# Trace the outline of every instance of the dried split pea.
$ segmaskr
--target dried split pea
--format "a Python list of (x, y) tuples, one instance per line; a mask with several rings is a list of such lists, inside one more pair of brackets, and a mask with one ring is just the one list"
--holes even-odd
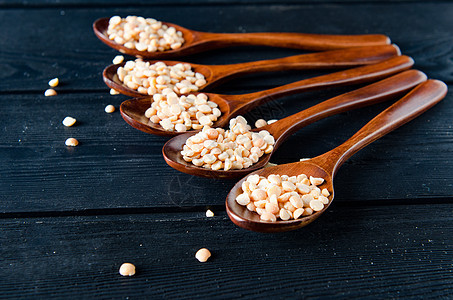
[(268, 124), (267, 123), (264, 119), (263, 119), (258, 119), (255, 123), (255, 127), (258, 128), (262, 127)]
[(318, 185), (324, 184), (324, 179), (310, 176), (310, 180), (306, 174), (301, 174), (294, 176), (271, 174), (266, 177), (255, 174), (247, 177), (241, 187), (243, 192), (236, 197), (236, 201), (239, 205), (246, 206), (248, 210), (255, 212), (260, 215), (262, 221), (274, 222), (278, 219), (284, 221), (293, 219), (297, 219), (303, 216), (308, 216), (314, 213), (322, 210), (329, 204), (329, 200), (326, 195), (330, 195), (330, 193), (325, 187), (322, 191)]
[(53, 89), (47, 89), (44, 94), (47, 98), (49, 96), (53, 96), (57, 95), (57, 92)]
[(206, 262), (209, 258), (211, 256), (211, 252), (207, 249), (206, 248), (202, 248), (198, 250), (195, 255), (196, 259), (200, 261), (201, 262)]
[(124, 56), (120, 55), (119, 55), (115, 56), (115, 57), (112, 62), (114, 63), (112, 64), (119, 64), (123, 62), (124, 60)]
[(48, 83), (50, 87), (54, 87), (58, 86), (59, 82), (59, 79), (57, 78), (53, 78), (55, 79), (51, 79)]
[(115, 111), (115, 107), (112, 105), (107, 105), (105, 108), (105, 112), (108, 113), (113, 113)]
[(68, 138), (65, 142), (66, 146), (69, 146), (74, 147), (78, 145), (78, 143), (79, 143), (77, 139), (73, 138)]
[(123, 263), (120, 268), (119, 271), (119, 273), (123, 276), (131, 276), (135, 275), (136, 270), (134, 265), (130, 263)]
[(68, 116), (67, 117), (66, 116), (62, 122), (63, 125), (67, 127), (71, 127), (72, 126), (76, 123), (76, 119), (72, 117)]
[(117, 90), (113, 89), (110, 89), (110, 95), (119, 95), (120, 94)]

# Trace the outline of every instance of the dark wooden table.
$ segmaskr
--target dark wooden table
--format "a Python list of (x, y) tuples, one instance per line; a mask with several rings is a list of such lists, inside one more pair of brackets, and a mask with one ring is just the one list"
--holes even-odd
[[(118, 105), (128, 97), (109, 95), (100, 74), (117, 53), (97, 40), (91, 29), (92, 22), (99, 17), (130, 14), (153, 17), (202, 31), (221, 32), (284, 31), (339, 34), (381, 33), (389, 35), (405, 54), (415, 58), (415, 67), (433, 78), (443, 80), (452, 90), (453, 68), (453, 3), (444, 1), (367, 1), (286, 1), (283, 5), (265, 1), (165, 1), (104, 1), (72, 0), (4, 1), (0, 2), (0, 131), (0, 298), (239, 298), (444, 298), (453, 298), (453, 97), (451, 91), (442, 102), (420, 117), (364, 149), (345, 164), (336, 177), (336, 198), (330, 209), (317, 221), (304, 229), (280, 234), (263, 234), (246, 231), (233, 225), (225, 213), (224, 200), (235, 180), (205, 179), (179, 173), (166, 165), (160, 153), (165, 138), (145, 134), (128, 126), (117, 112), (107, 115), (103, 108), (108, 104)], [(338, 145), (386, 107), (388, 103), (338, 115), (316, 123), (298, 132), (285, 143), (272, 159), (273, 163), (284, 163), (318, 155)], [(279, 99), (248, 114), (248, 120), (281, 118), (352, 88), (338, 88)], [(206, 53), (184, 58), (195, 63), (220, 64), (281, 57), (301, 53), (297, 50), (244, 47)], [(243, 77), (218, 87), (215, 92), (237, 94), (260, 90), (314, 76), (318, 72), (282, 72)], [(137, 268), (137, 276), (125, 278), (117, 273), (122, 262), (133, 262)], [(43, 97), (48, 80), (55, 77), (61, 78), (56, 97)], [(193, 256), (202, 247), (208, 247), (213, 255), (207, 263), (201, 264)], [(68, 115), (78, 118), (78, 126), (66, 128), (60, 122)], [(81, 144), (74, 148), (65, 147), (67, 137), (76, 137)], [(205, 210), (214, 210), (215, 218), (205, 218)]]

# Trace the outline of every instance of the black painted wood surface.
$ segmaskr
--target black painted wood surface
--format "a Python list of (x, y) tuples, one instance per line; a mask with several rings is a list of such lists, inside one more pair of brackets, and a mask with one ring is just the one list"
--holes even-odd
[[(176, 213), (109, 216), (9, 219), (3, 220), (0, 252), (3, 262), (0, 268), (3, 274), (8, 274), (8, 283), (3, 281), (0, 287), (3, 296), (30, 298), (34, 296), (82, 297), (127, 298), (155, 297), (162, 298), (222, 298), (226, 299), (247, 298), (338, 298), (347, 299), (412, 297), (417, 298), (451, 298), (451, 245), (453, 213), (450, 205), (430, 205), (429, 210), (437, 218), (426, 218), (428, 207), (419, 205), (370, 207), (336, 207), (332, 208), (316, 222), (302, 230), (278, 234), (265, 234), (250, 232), (233, 226), (223, 211), (213, 218), (205, 218), (202, 213)], [(136, 264), (137, 274), (130, 278), (121, 277), (117, 272), (120, 264), (127, 261)], [(213, 255), (207, 263), (200, 264), (193, 255), (201, 247), (208, 247)]]
[[(127, 97), (109, 95), (100, 73), (117, 53), (97, 40), (91, 30), (91, 23), (99, 17), (134, 14), (155, 17), (198, 30), (216, 32), (286, 31), (339, 34), (384, 33), (416, 62), (415, 66), (432, 78), (443, 80), (451, 87), (453, 75), (453, 3), (412, 1), (359, 2), (355, 1), (288, 1), (277, 4), (266, 1), (176, 1), (166, 2), (44, 1), (0, 1), (0, 67), (0, 241), (0, 298), (127, 298), (193, 298), (197, 297), (248, 298), (453, 298), (452, 212), (453, 180), (453, 104), (451, 91), (441, 103), (422, 116), (362, 150), (343, 166), (336, 177), (336, 198), (332, 208), (320, 220), (301, 230), (275, 235), (253, 233), (235, 227), (226, 217), (223, 204), (227, 193), (234, 184), (232, 180), (211, 180), (178, 173), (166, 165), (160, 153), (165, 138), (148, 135), (127, 126), (118, 113), (106, 114), (103, 107), (108, 104), (119, 105)], [(338, 145), (391, 103), (387, 103), (331, 117), (301, 130), (283, 144), (271, 162), (284, 163), (318, 155)], [(248, 120), (281, 118), (349, 89), (340, 88), (283, 98), (247, 114)], [(297, 50), (243, 47), (199, 54), (184, 59), (198, 63), (221, 64), (279, 57), (298, 54)], [(248, 76), (217, 87), (215, 92), (237, 94), (269, 88), (319, 74), (315, 72), (282, 72)], [(116, 271), (124, 261), (136, 263), (138, 272), (134, 278), (122, 278)], [(47, 81), (59, 76), (58, 97), (43, 97)], [(207, 264), (199, 264), (193, 254), (201, 247), (208, 247), (214, 254)], [(60, 122), (67, 114), (78, 119), (77, 126), (66, 128)], [(63, 144), (67, 137), (75, 137), (81, 142), (77, 148), (68, 148)], [(209, 220), (203, 216), (207, 208), (213, 209), (217, 216)]]

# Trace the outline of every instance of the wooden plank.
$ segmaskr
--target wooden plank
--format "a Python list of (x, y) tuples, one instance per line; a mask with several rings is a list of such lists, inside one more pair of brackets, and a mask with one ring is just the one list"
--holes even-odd
[[(160, 5), (164, 6), (175, 5), (251, 5), (264, 5), (275, 4), (275, 1), (267, 0), (237, 0), (233, 1), (223, 0), (189, 0), (191, 1), (175, 0), (166, 1), (162, 0), (154, 0), (150, 1), (142, 0), (137, 0), (125, 2), (118, 0), (98, 0), (94, 1), (86, 0), (36, 0), (32, 1), (20, 0), (0, 0), (0, 8), (4, 7), (8, 8), (13, 7), (23, 7), (27, 8), (34, 7), (68, 7), (72, 8), (73, 6), (80, 7), (82, 6), (87, 7), (107, 7), (111, 6), (118, 7), (144, 6), (146, 7)], [(373, 0), (362, 1), (358, 0), (343, 0), (339, 1), (325, 0), (313, 0), (309, 1), (303, 0), (287, 0), (283, 1), (280, 1), (279, 4), (337, 4), (341, 3), (343, 4), (368, 3), (374, 3), (379, 1)], [(409, 0), (385, 0), (378, 2), (396, 3), (405, 2), (409, 2)], [(410, 0), (410, 2), (424, 2), (420, 0)], [(435, 1), (439, 3), (443, 1)]]
[[(201, 213), (49, 218), (1, 219), (0, 252), (2, 274), (6, 274), (0, 282), (0, 294), (6, 298), (109, 298), (129, 297), (134, 298), (171, 298), (175, 297), (194, 298), (258, 298), (263, 297), (282, 298), (410, 298), (421, 299), (438, 298), (447, 299), (452, 297), (453, 273), (452, 259), (453, 205), (417, 205), (384, 207), (338, 207), (334, 206), (314, 224), (297, 231), (272, 235), (251, 232), (235, 227), (222, 212), (209, 220)], [(133, 262), (137, 268), (137, 275), (129, 278), (121, 277), (117, 272), (122, 262)], [(203, 247), (210, 249), (213, 255), (207, 263), (201, 264), (194, 257), (194, 252)]]
[[(9, 29), (0, 32), (3, 43), (0, 52), (0, 65), (2, 69), (0, 76), (0, 93), (28, 91), (39, 93), (43, 92), (49, 79), (58, 76), (63, 81), (59, 90), (69, 92), (80, 91), (107, 90), (100, 77), (103, 69), (117, 53), (97, 40), (91, 29), (92, 23), (96, 18), (119, 14), (124, 16), (130, 14), (150, 16), (182, 25), (197, 30), (217, 32), (244, 32), (285, 31), (339, 34), (382, 33), (390, 36), (394, 42), (400, 46), (403, 53), (413, 56), (417, 62), (416, 66), (431, 76), (452, 83), (453, 65), (450, 58), (453, 42), (451, 38), (453, 23), (450, 13), (453, 3), (398, 3), (397, 4), (371, 3), (348, 5), (331, 4), (327, 5), (304, 4), (296, 5), (199, 5), (197, 14), (192, 13), (193, 5), (180, 5), (177, 10), (171, 5), (141, 7), (95, 8), (89, 7), (53, 8), (5, 9), (0, 11), (0, 27)], [(284, 56), (301, 53), (297, 51), (254, 47), (232, 49), (193, 56), (187, 59), (198, 63), (217, 64), (231, 63)], [(301, 79), (297, 72), (287, 75), (258, 77), (253, 81), (246, 81), (243, 87), (265, 88)], [(228, 85), (227, 89), (234, 92), (235, 86)]]
[[(112, 103), (117, 107), (125, 97), (104, 94), (63, 94), (53, 97), (29, 95), (6, 95), (2, 97), (3, 107), (0, 111), (0, 127), (2, 131), (0, 142), (0, 194), (3, 200), (0, 212), (5, 213), (130, 208), (196, 207), (212, 205), (222, 206), (225, 198), (235, 181), (227, 180), (199, 178), (180, 173), (167, 166), (161, 156), (161, 148), (167, 139), (143, 133), (128, 126), (122, 119), (118, 111), (107, 115), (103, 110), (106, 104)], [(418, 198), (427, 203), (447, 200), (451, 198), (453, 166), (447, 162), (452, 160), (452, 128), (449, 121), (453, 111), (452, 97), (450, 93), (445, 100), (424, 115), (362, 150), (341, 168), (335, 181), (337, 202), (386, 200), (406, 203)], [(271, 160), (277, 163), (293, 162), (303, 157), (316, 156), (340, 144), (389, 104), (383, 104), (331, 117), (314, 124), (300, 131), (283, 144)], [(273, 102), (248, 114), (249, 121), (263, 116), (267, 119), (281, 118), (336, 94), (338, 89), (319, 93), (314, 92), (288, 98)], [(60, 123), (67, 114), (79, 120), (75, 127), (66, 128)], [(76, 137), (81, 144), (74, 148), (65, 147), (64, 142), (68, 137)], [(362, 186), (361, 190), (354, 190), (353, 186)]]

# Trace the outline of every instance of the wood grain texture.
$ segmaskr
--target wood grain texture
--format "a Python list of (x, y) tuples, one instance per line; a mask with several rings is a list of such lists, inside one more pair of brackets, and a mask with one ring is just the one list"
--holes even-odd
[[(180, 5), (176, 11), (170, 6), (103, 8), (85, 8), (73, 9), (53, 8), (30, 8), (26, 11), (14, 8), (0, 11), (0, 26), (10, 29), (0, 32), (0, 36), (4, 42), (0, 51), (0, 63), (3, 69), (0, 79), (0, 93), (26, 91), (41, 92), (46, 88), (48, 79), (58, 76), (62, 83), (60, 90), (71, 91), (106, 90), (99, 75), (103, 68), (109, 64), (117, 52), (100, 43), (92, 33), (91, 24), (95, 19), (116, 14), (134, 14), (160, 17), (165, 20), (198, 30), (207, 30), (214, 32), (260, 32), (270, 28), (274, 31), (286, 31), (288, 23), (294, 32), (304, 32), (340, 34), (354, 34), (380, 32), (387, 34), (401, 49), (403, 53), (413, 57), (416, 62), (416, 66), (431, 77), (452, 83), (453, 65), (451, 58), (453, 21), (450, 15), (451, 3), (420, 3), (376, 4), (368, 3), (352, 5), (264, 5), (256, 6), (252, 5), (234, 6), (227, 5), (199, 6), (197, 14), (190, 14), (192, 6)], [(189, 57), (191, 62), (206, 64), (224, 64), (274, 58), (298, 54), (298, 51), (252, 47), (245, 49), (233, 49)], [(301, 79), (300, 72), (292, 72), (276, 78), (275, 74), (269, 77), (251, 76), (258, 80), (245, 79), (229, 84), (227, 89), (234, 93), (237, 88), (259, 89), (283, 84)], [(46, 36), (46, 43), (42, 42), (41, 34)], [(354, 15), (354, 23), (350, 22), (350, 15)], [(403, 32), (400, 27), (412, 28)], [(199, 13), (208, 17), (200, 19)], [(313, 26), (313, 24), (323, 24), (323, 26)]]
[[(223, 213), (215, 212), (217, 216), (207, 219), (203, 213), (175, 213), (143, 215), (10, 219), (0, 220), (2, 231), (0, 238), (1, 272), (8, 275), (8, 280), (0, 280), (0, 294), (6, 298), (54, 297), (65, 298), (75, 295), (79, 298), (118, 298), (122, 297), (141, 298), (200, 298), (251, 298), (270, 297), (279, 299), (299, 297), (308, 298), (332, 298), (350, 299), (407, 297), (416, 299), (451, 298), (453, 281), (451, 260), (452, 256), (453, 209), (451, 204), (438, 205), (418, 205), (383, 207), (334, 207), (315, 223), (297, 231), (272, 235), (251, 232), (235, 227)], [(137, 266), (137, 274), (133, 277), (121, 277), (117, 272), (122, 262), (131, 262)], [(209, 248), (213, 255), (208, 262), (201, 264), (194, 257), (195, 252), (202, 247)]]
[[(102, 110), (108, 104), (118, 105), (125, 97), (100, 94), (85, 94), (73, 95), (64, 94), (54, 97), (27, 95), (2, 96), (3, 108), (0, 112), (0, 126), (2, 133), (0, 144), (0, 193), (3, 199), (1, 212), (52, 211), (68, 211), (105, 208), (190, 207), (205, 205), (223, 205), (226, 195), (233, 185), (235, 180), (211, 180), (182, 174), (168, 167), (161, 156), (161, 149), (166, 139), (149, 135), (129, 127), (121, 118), (118, 112), (107, 114)], [(426, 203), (451, 196), (453, 170), (451, 165), (443, 162), (451, 160), (452, 127), (447, 121), (453, 113), (450, 93), (445, 100), (424, 115), (375, 143), (352, 158), (343, 166), (336, 178), (336, 201), (370, 201), (378, 199), (407, 202), (414, 198), (425, 199)], [(282, 163), (294, 162), (303, 157), (313, 157), (329, 150), (340, 144), (389, 104), (383, 104), (337, 115), (308, 126), (288, 139), (273, 156), (271, 162)], [(330, 97), (309, 93), (302, 96), (294, 96), (250, 113), (251, 117), (281, 118), (303, 107), (308, 107)], [(67, 129), (60, 123), (67, 114), (78, 119), (78, 125)], [(67, 137), (76, 137), (81, 144), (73, 149), (63, 145)], [(364, 187), (357, 192), (348, 188), (355, 185)]]
[[(452, 299), (452, 163), (453, 130), (451, 124), (453, 94), (422, 116), (358, 153), (341, 168), (336, 178), (336, 200), (326, 213), (316, 222), (299, 231), (275, 235), (258, 234), (235, 227), (224, 213), (224, 200), (235, 181), (211, 180), (180, 174), (166, 166), (159, 153), (165, 139), (144, 134), (127, 126), (117, 112), (108, 116), (103, 110), (106, 104), (118, 105), (127, 98), (109, 96), (101, 77), (102, 70), (117, 53), (98, 41), (90, 27), (94, 19), (114, 15), (143, 15), (158, 18), (197, 30), (215, 32), (238, 32), (289, 31), (332, 34), (384, 33), (416, 62), (415, 66), (430, 77), (453, 83), (452, 3), (445, 1), (307, 1), (290, 0), (276, 4), (267, 0), (145, 1), (66, 0), (0, 1), (0, 64), (2, 71), (0, 75), (0, 258), (0, 298), (44, 299), (55, 298), (229, 298), (331, 298), (350, 299), (379, 298)], [(326, 152), (343, 142), (388, 105), (383, 104), (333, 116), (304, 128), (283, 143), (272, 162), (286, 163)], [(279, 119), (349, 90), (336, 88), (280, 99), (247, 113), (247, 119)], [(188, 57), (191, 62), (203, 64), (229, 64), (301, 54), (298, 50), (257, 47), (239, 47)], [(242, 94), (266, 89), (322, 74), (305, 71), (249, 75), (217, 87), (213, 92), (227, 94)], [(130, 278), (119, 277), (118, 268), (125, 260), (137, 264), (137, 276)], [(201, 247), (208, 247), (214, 255), (207, 264), (199, 264), (192, 256)], [(46, 98), (42, 95), (52, 77), (60, 77), (57, 97)], [(76, 127), (64, 128), (60, 122), (67, 115), (73, 115), (80, 122)], [(81, 146), (69, 149), (62, 145), (68, 136), (78, 137)], [(209, 206), (217, 216), (207, 220), (203, 214)]]

